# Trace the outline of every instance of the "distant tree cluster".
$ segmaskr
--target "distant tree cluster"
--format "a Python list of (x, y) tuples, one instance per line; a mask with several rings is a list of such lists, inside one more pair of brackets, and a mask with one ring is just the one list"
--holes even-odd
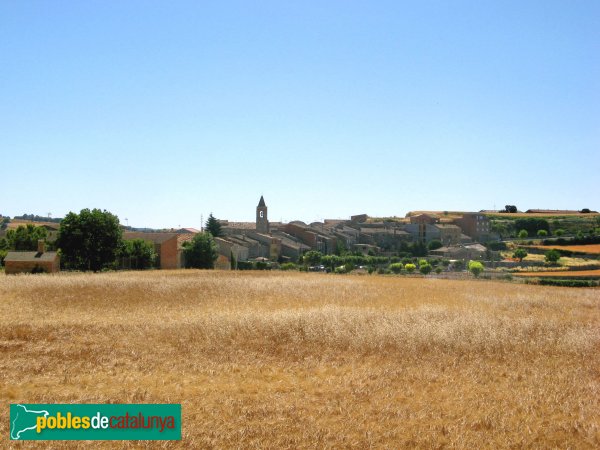
[[(157, 259), (157, 254), (152, 242), (145, 241), (142, 239), (132, 239), (134, 240), (123, 241), (119, 250), (119, 256), (125, 267), (137, 270), (142, 270), (154, 267)], [(125, 259), (129, 264), (125, 264)]]
[(37, 250), (38, 240), (45, 240), (47, 237), (47, 232), (46, 228), (29, 224), (25, 225), (20, 225), (15, 229), (8, 230), (6, 234), (7, 248), (12, 250), (21, 251), (33, 251)]
[(504, 209), (499, 211), (501, 213), (517, 213), (518, 211), (516, 206), (514, 205), (505, 205), (505, 207)]
[(15, 221), (16, 220), (24, 220), (32, 222), (49, 222), (60, 223), (62, 220), (62, 218), (57, 218), (47, 217), (31, 214), (24, 214), (20, 216), (14, 216)]

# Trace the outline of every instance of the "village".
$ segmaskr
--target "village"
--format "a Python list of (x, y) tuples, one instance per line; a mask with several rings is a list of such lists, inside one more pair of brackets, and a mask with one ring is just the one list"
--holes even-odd
[[(226, 270), (262, 267), (303, 262), (303, 256), (312, 251), (322, 255), (355, 255), (376, 258), (387, 263), (409, 262), (410, 257), (426, 257), (445, 262), (458, 261), (457, 266), (462, 267), (460, 262), (479, 261), (493, 267), (516, 267), (517, 260), (503, 260), (499, 250), (507, 249), (503, 241), (512, 238), (497, 211), (463, 212), (449, 212), (415, 211), (407, 213), (405, 217), (374, 218), (364, 214), (353, 215), (348, 220), (330, 219), (308, 224), (298, 220), (287, 223), (269, 221), (269, 209), (262, 195), (255, 209), (255, 222), (236, 222), (210, 217), (218, 223), (219, 232), (213, 232), (217, 253), (214, 268)], [(6, 274), (25, 272), (58, 272), (61, 266), (59, 253), (53, 248), (47, 249), (57, 238), (61, 222), (28, 222), (24, 218), (4, 222), (0, 235), (2, 240), (9, 232), (25, 225), (42, 227), (46, 230), (45, 239), (39, 239), (37, 249), (8, 251), (4, 258)], [(152, 267), (159, 269), (176, 269), (188, 267), (185, 258), (185, 247), (199, 234), (207, 229), (186, 228), (159, 230), (136, 229), (132, 227), (120, 225), (124, 242), (143, 241), (152, 245), (156, 254)], [(544, 217), (550, 214), (572, 217), (583, 216), (590, 211), (528, 210), (524, 215)], [(121, 258), (117, 269), (134, 269), (130, 259)], [(547, 231), (533, 228), (538, 237), (547, 236)], [(550, 228), (547, 221), (541, 218), (541, 227)], [(539, 261), (531, 260), (530, 266), (541, 265)], [(555, 221), (554, 228), (568, 223)], [(322, 266), (321, 270), (334, 270), (336, 265), (329, 268)], [(555, 234), (562, 235), (564, 230), (555, 230)]]
[[(481, 213), (444, 214), (410, 213), (403, 219), (374, 221), (366, 214), (353, 215), (348, 220), (326, 219), (322, 222), (305, 223), (300, 221), (285, 223), (269, 221), (267, 205), (262, 195), (256, 207), (256, 222), (231, 222), (227, 220), (220, 220), (222, 235), (214, 238), (219, 254), (215, 268), (232, 269), (237, 264), (249, 261), (298, 262), (304, 253), (313, 250), (325, 255), (331, 255), (343, 252), (373, 256), (396, 256), (410, 245), (419, 244), (426, 246), (434, 242), (438, 243), (431, 251), (432, 255), (453, 259), (482, 259), (488, 250), (482, 243), (499, 239), (498, 235), (491, 232), (489, 220)], [(184, 246), (198, 233), (204, 231), (193, 228), (185, 228), (160, 231), (135, 231), (123, 226), (123, 240), (128, 241), (139, 239), (153, 243), (158, 257), (158, 269), (176, 269), (185, 267)], [(7, 273), (27, 265), (27, 261), (37, 262), (49, 272), (55, 272), (59, 264), (56, 252), (47, 252), (45, 242), (40, 242), (37, 251), (23, 252), (12, 252), (5, 258)], [(36, 224), (47, 228), (48, 240), (55, 240), (60, 224), (46, 222)], [(9, 229), (22, 225), (20, 221), (13, 221)], [(3, 229), (0, 238), (7, 233)]]

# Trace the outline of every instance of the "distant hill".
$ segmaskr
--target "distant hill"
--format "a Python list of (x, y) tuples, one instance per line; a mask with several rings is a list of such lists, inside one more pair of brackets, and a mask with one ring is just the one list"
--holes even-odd
[(20, 216), (14, 216), (13, 219), (16, 220), (21, 220), (31, 222), (45, 222), (60, 223), (62, 220), (62, 218), (53, 218), (30, 214), (24, 214)]

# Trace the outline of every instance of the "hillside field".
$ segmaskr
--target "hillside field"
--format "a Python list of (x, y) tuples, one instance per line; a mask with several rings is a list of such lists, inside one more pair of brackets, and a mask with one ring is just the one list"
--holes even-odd
[[(149, 448), (403, 448), (600, 448), (600, 290), (587, 288), (575, 289), (492, 282), (374, 276), (184, 270), (90, 274), (0, 276), (0, 401), (0, 447), (26, 448), (8, 440), (10, 403), (182, 403), (182, 442), (148, 443)], [(135, 448), (141, 443), (91, 442), (85, 448)], [(56, 441), (51, 448), (75, 448), (82, 443)], [(44, 443), (28, 443), (27, 448), (45, 448)]]
[(586, 245), (566, 245), (562, 246), (554, 245), (537, 245), (529, 246), (527, 247), (536, 248), (545, 251), (555, 249), (562, 250), (566, 250), (577, 253), (596, 255), (600, 255), (600, 244), (590, 244)]

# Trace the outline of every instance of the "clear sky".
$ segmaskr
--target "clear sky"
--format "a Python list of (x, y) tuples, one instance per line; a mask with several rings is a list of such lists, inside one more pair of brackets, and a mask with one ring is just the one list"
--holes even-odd
[(271, 220), (345, 218), (353, 214), (403, 215), (410, 210), (480, 210), (514, 204), (521, 208), (600, 209), (600, 1), (528, 1), (217, 1), (4, 1), (0, 1), (0, 213), (12, 216), (24, 213), (59, 216), (88, 207), (107, 209), (134, 226), (169, 227), (200, 227), (200, 215), (253, 222), (257, 202), (264, 193)]

